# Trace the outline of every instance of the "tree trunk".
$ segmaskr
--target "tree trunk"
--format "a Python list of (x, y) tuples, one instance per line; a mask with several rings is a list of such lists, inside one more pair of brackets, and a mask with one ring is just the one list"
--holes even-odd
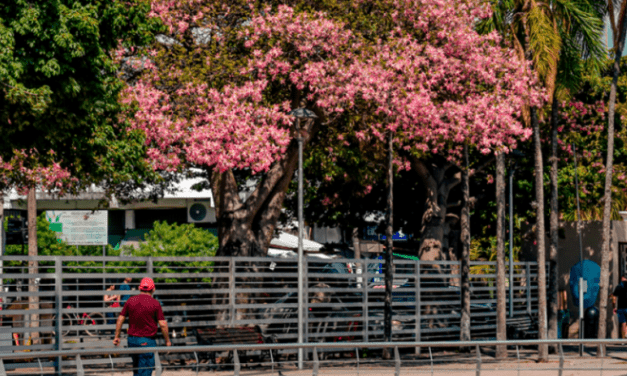
[[(497, 205), (496, 244), (497, 251), (496, 260), (496, 266), (497, 278), (496, 282), (497, 290), (497, 318), (496, 322), (497, 328), (497, 340), (506, 341), (506, 292), (505, 269), (505, 177), (505, 155), (500, 151), (497, 156), (496, 173), (496, 201)], [(498, 345), (496, 349), (496, 359), (503, 359), (507, 357), (507, 345)]]
[[(614, 136), (615, 108), (617, 89), (617, 84), (620, 73), (620, 62), (625, 43), (625, 37), (627, 33), (627, 17), (625, 17), (625, 9), (627, 6), (627, 0), (624, 0), (621, 5), (621, 13), (620, 28), (616, 44), (615, 57), (613, 69), (613, 77), (611, 87), (609, 100), (608, 119), (606, 168), (604, 200), (602, 248), (601, 275), (599, 286), (599, 304), (600, 310), (598, 328), (598, 338), (602, 339), (606, 339), (606, 332), (607, 310), (604, 309), (607, 305), (609, 290), (609, 265), (611, 254), (611, 205), (612, 199), (611, 195), (613, 168)], [(606, 351), (597, 351), (598, 357)]]
[[(267, 250), (274, 234), (288, 186), (294, 175), (298, 162), (298, 144), (294, 139), (288, 147), (283, 158), (272, 165), (269, 171), (264, 175), (251, 195), (244, 202), (239, 195), (239, 189), (234, 173), (230, 170), (220, 173), (216, 171), (207, 172), (216, 203), (216, 216), (218, 223), (219, 248), (215, 256), (232, 257), (262, 257), (267, 255)], [(301, 128), (305, 147), (319, 129), (318, 122), (308, 121)], [(264, 267), (263, 263), (252, 263), (244, 264), (240, 262), (237, 267), (246, 269), (252, 273), (258, 272)], [(213, 296), (213, 305), (230, 305), (228, 294), (220, 293)], [(215, 310), (215, 320), (230, 321), (230, 310), (225, 308)], [(245, 319), (251, 315), (248, 309), (239, 309), (234, 312), (234, 320)], [(228, 278), (216, 278), (214, 284), (216, 288), (225, 289), (228, 285)], [(247, 292), (237, 296), (238, 303), (244, 304), (252, 298)], [(224, 268), (228, 265), (216, 263), (216, 268)], [(256, 281), (248, 280), (251, 284)]]
[[(453, 259), (448, 248), (445, 243), (445, 235), (448, 231), (449, 221), (447, 217), (448, 201), (448, 197), (451, 189), (458, 185), (461, 181), (461, 172), (456, 172), (449, 177), (448, 171), (455, 166), (441, 158), (435, 157), (428, 161), (424, 161), (414, 158), (412, 161), (413, 168), (417, 172), (427, 191), (427, 196), (425, 203), (421, 232), (421, 243), (418, 253), (420, 260), (430, 261), (445, 260)], [(459, 257), (456, 254), (454, 258)]]
[[(388, 139), (388, 150), (387, 183), (388, 187), (387, 204), (387, 216), (386, 220), (387, 224), (386, 233), (385, 272), (385, 288), (384, 311), (384, 341), (391, 342), (392, 338), (392, 300), (393, 278), (394, 269), (393, 260), (393, 133), (389, 130)], [(383, 354), (383, 359), (391, 359), (391, 348), (385, 348)]]
[[(536, 233), (537, 251), (538, 273), (538, 315), (539, 339), (543, 340), (547, 339), (547, 330), (546, 273), (546, 260), (544, 210), (544, 193), (543, 170), (543, 163), (540, 132), (536, 109), (532, 107), (530, 111), (533, 130), (535, 157), (535, 178), (536, 200)], [(548, 361), (548, 349), (547, 345), (538, 345), (538, 352), (539, 361), (544, 362)]]
[[(290, 144), (283, 158), (274, 164), (261, 180), (250, 196), (244, 202), (239, 196), (239, 189), (233, 172), (229, 170), (222, 173), (216, 172), (211, 173), (210, 181), (216, 202), (216, 215), (218, 222), (219, 249), (216, 256), (238, 256), (242, 257), (265, 256), (270, 242), (273, 236), (289, 184), (293, 177), (297, 167), (298, 159), (298, 145), (294, 139)], [(317, 122), (309, 121), (302, 127), (303, 133), (304, 148), (319, 129)]]
[[(36, 187), (31, 187), (28, 192), (27, 200), (28, 222), (28, 257), (34, 257), (38, 256), (37, 241), (37, 212), (36, 191)], [(29, 310), (39, 310), (39, 300), (38, 296), (31, 295), (29, 298)], [(30, 327), (35, 328), (39, 327), (39, 314), (34, 313), (30, 315)], [(38, 261), (29, 260), (29, 274), (38, 274)], [(38, 292), (38, 285), (34, 278), (29, 278), (29, 293), (34, 293)], [(30, 333), (33, 344), (38, 344), (39, 332), (35, 329)]]
[(549, 251), (550, 267), (548, 293), (548, 337), (555, 340), (558, 336), (558, 324), (557, 320), (558, 308), (558, 287), (559, 282), (558, 265), (559, 220), (558, 201), (558, 101), (554, 94), (553, 98), (551, 116), (551, 150), (550, 163), (551, 167), (550, 174), (551, 195), (550, 204), (550, 246)]
[(462, 182), (463, 204), (461, 215), (461, 237), (462, 249), (460, 277), (461, 277), (461, 306), (460, 341), (471, 341), (470, 314), (470, 244), (471, 240), (470, 227), (470, 204), (469, 181), (469, 165), (468, 146), (464, 144), (464, 165), (462, 169)]

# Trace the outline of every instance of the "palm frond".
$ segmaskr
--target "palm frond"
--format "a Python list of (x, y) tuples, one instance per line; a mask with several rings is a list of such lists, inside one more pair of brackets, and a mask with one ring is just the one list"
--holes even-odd
[(542, 80), (545, 81), (549, 78), (550, 73), (555, 70), (559, 57), (561, 46), (561, 39), (559, 33), (555, 30), (553, 22), (550, 16), (539, 6), (534, 6), (529, 11), (526, 18), (529, 41), (529, 46), (533, 54), (533, 59), (534, 67)]
[(604, 60), (607, 54), (605, 47), (602, 40), (604, 30), (603, 15), (600, 10), (596, 1), (576, 0), (557, 0), (555, 3), (555, 12), (559, 14), (560, 29), (572, 36), (575, 41), (580, 44), (580, 50), (584, 58), (600, 62)]
[(486, 34), (495, 30), (503, 37), (507, 39), (507, 34), (508, 26), (512, 18), (512, 13), (511, 11), (514, 7), (516, 0), (494, 0), (490, 1), (492, 12), (492, 17), (481, 21), (477, 25), (477, 31), (482, 34)]
[[(562, 47), (558, 65), (556, 90), (559, 92), (574, 92), (579, 89), (581, 82), (581, 77), (584, 71), (584, 64), (580, 47), (580, 45), (570, 34), (564, 34), (562, 37)], [(561, 94), (558, 97), (565, 99)]]

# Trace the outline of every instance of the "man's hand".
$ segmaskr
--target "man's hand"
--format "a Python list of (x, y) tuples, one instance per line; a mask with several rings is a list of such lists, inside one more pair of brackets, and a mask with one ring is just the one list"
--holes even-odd
[(123, 324), (125, 320), (125, 316), (119, 316), (116, 322), (116, 326), (114, 338), (113, 343), (116, 346), (118, 346), (120, 342), (120, 335), (122, 327)]
[(171, 342), (169, 337), (167, 321), (165, 320), (159, 320), (158, 323), (161, 329), (163, 336), (165, 340), (166, 346), (171, 346)]

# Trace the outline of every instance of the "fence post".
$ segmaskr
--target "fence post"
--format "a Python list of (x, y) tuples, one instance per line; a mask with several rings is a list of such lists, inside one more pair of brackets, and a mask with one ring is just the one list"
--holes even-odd
[[(421, 274), (420, 259), (415, 262), (416, 275), (415, 276), (415, 299), (416, 321), (415, 335), (417, 343), (421, 341)], [(415, 347), (415, 355), (420, 355), (421, 351), (421, 347)]]
[(562, 343), (560, 343), (558, 344), (559, 354), (559, 367), (558, 376), (562, 376), (563, 375), (564, 357)]
[(76, 355), (76, 362), (77, 376), (85, 376), (85, 374), (83, 364), (80, 355)]
[(520, 360), (519, 345), (516, 345), (517, 359), (517, 375), (520, 376)]
[(530, 264), (528, 261), (526, 264), (526, 292), (527, 308), (527, 312), (530, 316), (531, 314), (531, 273)]
[(394, 349), (395, 359), (395, 376), (400, 376), (400, 372), (401, 362), (399, 351), (397, 346), (396, 345)]
[(316, 347), (314, 347), (313, 350), (313, 365), (312, 376), (318, 376), (319, 368), (319, 360)]
[(161, 376), (162, 374), (162, 367), (160, 358), (158, 350), (154, 352), (155, 370), (155, 376)]
[(236, 309), (235, 311), (235, 273), (236, 269), (235, 264), (235, 258), (231, 257), (229, 261), (229, 301), (230, 309), (229, 307), (230, 313), (230, 326), (232, 327), (234, 326)]
[(431, 375), (433, 376), (434, 374), (434, 368), (432, 352), (430, 345), (429, 348), (429, 353), (431, 369)]
[(481, 356), (480, 349), (479, 345), (476, 345), (477, 359), (476, 376), (480, 376), (481, 374)]
[(234, 376), (239, 376), (240, 374), (241, 366), (237, 350), (235, 348), (233, 351), (234, 369)]
[[(55, 262), (55, 300), (56, 320), (54, 324), (55, 326), (55, 334), (56, 350), (61, 351), (63, 348), (63, 341), (62, 328), (63, 324), (62, 309), (63, 304), (62, 291), (62, 262), (61, 257), (55, 256), (54, 260)], [(61, 355), (56, 357), (55, 373), (60, 376), (62, 373), (62, 359)]]
[(153, 260), (152, 256), (149, 256), (146, 262), (147, 274), (151, 276), (150, 277), (154, 279), (154, 277), (153, 272), (154, 274)]

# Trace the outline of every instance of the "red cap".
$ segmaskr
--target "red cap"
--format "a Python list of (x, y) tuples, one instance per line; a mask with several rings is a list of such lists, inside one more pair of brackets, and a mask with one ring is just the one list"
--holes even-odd
[(152, 291), (155, 287), (154, 282), (151, 278), (147, 277), (146, 277), (141, 280), (139, 288), (142, 291)]

